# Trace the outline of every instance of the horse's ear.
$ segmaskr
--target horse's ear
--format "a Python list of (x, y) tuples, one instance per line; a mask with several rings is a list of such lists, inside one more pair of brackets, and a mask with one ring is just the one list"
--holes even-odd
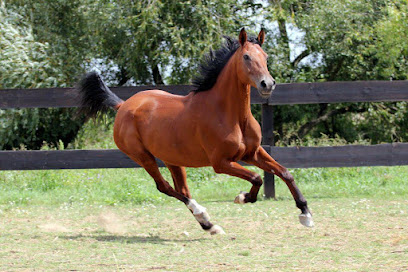
[(244, 47), (244, 45), (247, 40), (247, 34), (245, 30), (245, 28), (242, 28), (239, 35), (239, 41), (242, 47), (243, 45)]
[(265, 32), (264, 28), (262, 28), (258, 35), (257, 39), (261, 46), (264, 42), (265, 38)]

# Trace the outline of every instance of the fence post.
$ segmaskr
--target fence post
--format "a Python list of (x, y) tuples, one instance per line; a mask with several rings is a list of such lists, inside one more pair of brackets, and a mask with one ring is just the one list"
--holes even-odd
[[(273, 130), (274, 132), (273, 121), (273, 109), (272, 105), (267, 104), (262, 104), (262, 144), (272, 146), (274, 146), (274, 135)], [(268, 172), (264, 172), (264, 193), (266, 200), (271, 198), (276, 199), (275, 192), (275, 184), (274, 175)], [(271, 150), (265, 150), (269, 153)]]

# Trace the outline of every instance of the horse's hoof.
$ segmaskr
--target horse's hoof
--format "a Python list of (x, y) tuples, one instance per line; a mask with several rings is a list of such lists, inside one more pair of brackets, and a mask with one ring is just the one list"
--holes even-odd
[(217, 225), (213, 225), (209, 230), (209, 231), (211, 235), (220, 234), (222, 235), (226, 234), (222, 228), (223, 227), (221, 227)]
[(303, 213), (299, 215), (299, 220), (301, 224), (307, 227), (313, 227), (314, 225), (313, 219), (311, 214), (309, 213), (303, 214)]
[(245, 204), (245, 195), (248, 193), (244, 192), (241, 191), (239, 195), (235, 198), (234, 203), (239, 204)]

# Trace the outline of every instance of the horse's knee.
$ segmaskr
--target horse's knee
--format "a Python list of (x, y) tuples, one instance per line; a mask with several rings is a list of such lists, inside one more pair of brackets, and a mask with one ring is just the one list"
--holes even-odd
[(262, 186), (263, 182), (263, 181), (260, 175), (259, 174), (255, 174), (251, 179), (251, 183), (255, 186), (260, 186), (258, 187)]
[(283, 168), (281, 172), (280, 170), (279, 176), (286, 182), (293, 182), (294, 180), (294, 179), (291, 173), (285, 168), (284, 169)]

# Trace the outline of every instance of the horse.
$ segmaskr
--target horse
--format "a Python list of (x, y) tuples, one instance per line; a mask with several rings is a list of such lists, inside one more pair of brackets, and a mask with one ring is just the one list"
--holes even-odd
[[(301, 213), (299, 217), (300, 223), (308, 227), (313, 227), (313, 220), (305, 199), (288, 170), (273, 159), (261, 146), (261, 127), (251, 113), (250, 102), (250, 92), (251, 86), (256, 88), (261, 96), (265, 98), (269, 97), (275, 88), (276, 82), (269, 72), (267, 66), (267, 55), (261, 47), (265, 39), (265, 30), (261, 30), (257, 37), (249, 37), (242, 27), (237, 40), (227, 36), (224, 46), (206, 55), (199, 68), (199, 75), (193, 79), (194, 90), (185, 96), (174, 95), (160, 90), (149, 90), (137, 93), (125, 101), (116, 96), (106, 85), (97, 73), (93, 72), (85, 75), (79, 84), (78, 90), (81, 96), (81, 109), (88, 118), (93, 117), (112, 108), (117, 111), (114, 126), (113, 136), (117, 147), (131, 159), (144, 168), (154, 180), (159, 191), (184, 203), (204, 230), (212, 234), (224, 234), (222, 227), (213, 224), (206, 209), (193, 199), (188, 187), (185, 167), (202, 167), (211, 166), (215, 172), (231, 175), (249, 181), (252, 185), (249, 192), (241, 192), (233, 202), (241, 204), (256, 202), (258, 193), (263, 182), (261, 176), (245, 168), (236, 162), (242, 161), (260, 168), (281, 178), (287, 185)], [(155, 159), (161, 159), (170, 171), (174, 184), (174, 188), (162, 177)]]

